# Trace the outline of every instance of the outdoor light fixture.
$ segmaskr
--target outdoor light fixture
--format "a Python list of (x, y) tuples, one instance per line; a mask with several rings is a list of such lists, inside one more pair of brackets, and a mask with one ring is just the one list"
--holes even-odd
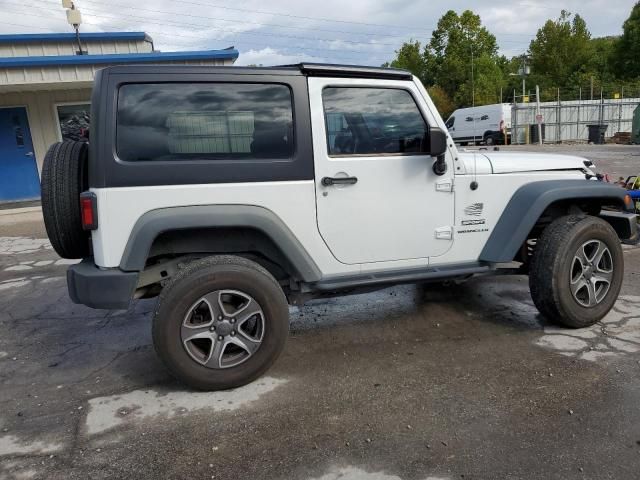
[(82, 22), (81, 15), (80, 11), (76, 7), (72, 0), (62, 0), (62, 5), (66, 10), (67, 20), (70, 25), (72, 25), (75, 30), (76, 34), (76, 39), (78, 46), (78, 51), (75, 53), (78, 55), (86, 55), (88, 52), (82, 49), (80, 40), (79, 27)]

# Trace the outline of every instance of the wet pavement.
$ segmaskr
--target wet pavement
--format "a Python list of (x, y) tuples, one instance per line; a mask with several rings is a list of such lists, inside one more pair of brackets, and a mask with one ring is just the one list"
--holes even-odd
[(482, 277), (451, 286), (402, 286), (367, 294), (316, 302), (291, 310), (291, 335), (284, 354), (264, 377), (245, 387), (227, 392), (206, 393), (189, 391), (169, 376), (151, 347), (150, 324), (154, 300), (137, 301), (128, 311), (100, 311), (70, 303), (64, 277), (67, 265), (49, 248), (37, 212), (14, 224), (0, 219), (0, 479), (170, 478), (356, 480), (494, 479), (637, 479), (640, 466), (640, 249), (625, 249), (626, 271), (622, 295), (614, 310), (600, 324), (585, 330), (566, 330), (544, 322), (531, 303), (526, 277)]

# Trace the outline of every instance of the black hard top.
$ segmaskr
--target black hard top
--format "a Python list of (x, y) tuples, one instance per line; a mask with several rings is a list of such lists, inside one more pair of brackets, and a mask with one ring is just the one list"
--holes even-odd
[(411, 80), (413, 75), (408, 71), (392, 68), (364, 66), (331, 64), (305, 63), (270, 67), (207, 66), (173, 65), (128, 65), (107, 67), (105, 70), (110, 74), (127, 74), (136, 73), (140, 74), (169, 73), (209, 73), (248, 75), (295, 75), (352, 78)]

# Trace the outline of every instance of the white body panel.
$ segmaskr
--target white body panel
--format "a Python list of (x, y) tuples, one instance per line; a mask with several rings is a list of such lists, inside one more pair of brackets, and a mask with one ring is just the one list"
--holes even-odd
[(315, 186), (313, 181), (275, 182), (231, 184), (106, 188), (92, 189), (97, 197), (99, 228), (92, 232), (92, 239), (95, 265), (106, 268), (118, 267), (133, 228), (138, 219), (147, 212), (162, 208), (198, 205), (254, 205), (268, 209), (277, 215), (298, 239), (326, 277), (346, 276), (360, 273), (407, 269), (427, 265), (427, 259), (416, 259), (355, 265), (342, 264), (331, 253), (319, 233), (316, 221)]
[[(438, 176), (432, 172), (433, 159), (425, 155), (328, 157), (321, 91), (327, 85), (399, 87), (410, 90), (428, 124), (445, 129), (445, 125), (420, 82), (376, 80), (309, 78), (315, 171), (315, 180), (301, 181), (107, 188), (91, 189), (97, 196), (99, 228), (92, 233), (95, 265), (106, 268), (118, 267), (134, 226), (145, 213), (162, 208), (199, 205), (254, 205), (270, 210), (289, 228), (319, 268), (324, 279), (439, 265), (469, 264), (477, 260), (488, 238), (514, 192), (523, 185), (534, 181), (583, 178), (584, 160), (576, 157), (547, 156), (523, 153), (507, 154), (492, 152), (459, 152), (452, 143), (446, 156), (448, 167), (446, 175)], [(355, 175), (359, 179), (356, 185), (325, 187), (320, 183), (323, 176)], [(473, 190), (470, 182), (477, 182), (478, 188)]]
[[(567, 181), (584, 179), (584, 175), (564, 172), (541, 172), (533, 174), (526, 173), (497, 175), (491, 174), (471, 174), (456, 176), (455, 181), (456, 202), (454, 236), (453, 246), (447, 253), (430, 261), (430, 265), (450, 265), (466, 263), (477, 261), (491, 233), (495, 227), (507, 204), (515, 191), (522, 186), (532, 182), (539, 181), (567, 179)], [(477, 204), (482, 204), (480, 215), (469, 215), (464, 209)], [(475, 180), (479, 186), (476, 190), (471, 190), (470, 185)], [(473, 222), (465, 226), (464, 222)]]
[[(363, 85), (363, 80), (347, 79), (308, 78), (312, 116), (318, 228), (325, 242), (336, 258), (343, 263), (356, 264), (402, 260), (422, 259), (425, 264), (427, 257), (441, 255), (451, 247), (451, 238), (436, 238), (436, 229), (452, 227), (454, 204), (452, 191), (437, 191), (436, 184), (451, 180), (451, 172), (441, 177), (434, 175), (432, 166), (435, 159), (428, 155), (371, 155), (329, 156), (322, 98), (322, 91), (327, 86), (359, 87)], [(421, 94), (413, 83), (385, 80), (368, 80), (365, 86), (404, 89), (410, 91), (428, 124), (435, 125), (435, 118), (421, 99)], [(324, 186), (321, 182), (322, 177), (355, 177), (359, 180), (354, 185)], [(450, 165), (453, 157), (448, 153)]]
[(525, 172), (551, 171), (556, 170), (578, 170), (585, 169), (585, 159), (579, 157), (564, 155), (553, 155), (524, 152), (520, 153), (500, 152), (491, 152), (480, 152), (488, 158), (491, 164), (493, 173), (500, 174), (504, 173)]
[(504, 126), (508, 131), (511, 127), (511, 104), (494, 104), (483, 106), (459, 109), (455, 111), (449, 118), (446, 123), (450, 134), (455, 141), (473, 141), (474, 137), (477, 141), (482, 141), (485, 133), (489, 131), (494, 132), (500, 131), (501, 122), (504, 122)]

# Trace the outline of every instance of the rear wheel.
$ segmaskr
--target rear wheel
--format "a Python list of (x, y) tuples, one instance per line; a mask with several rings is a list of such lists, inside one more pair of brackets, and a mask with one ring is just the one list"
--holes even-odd
[(192, 387), (203, 390), (217, 390), (237, 387), (248, 383), (264, 373), (275, 361), (283, 349), (287, 339), (289, 326), (288, 305), (283, 292), (276, 280), (261, 266), (244, 258), (231, 256), (215, 256), (194, 262), (178, 273), (160, 296), (153, 323), (153, 338), (156, 351), (167, 367), (179, 380)]
[(492, 146), (496, 144), (496, 140), (492, 134), (487, 134), (485, 137), (484, 143), (488, 146)]
[(80, 208), (80, 194), (88, 188), (87, 169), (88, 145), (84, 142), (66, 141), (53, 144), (48, 150), (44, 160), (41, 178), (41, 196), (43, 215), (47, 234), (55, 251), (63, 258), (74, 259), (90, 256), (89, 235), (82, 227)]
[(572, 328), (581, 328), (593, 325), (600, 320), (611, 310), (617, 299), (621, 288), (624, 271), (623, 255), (621, 245), (616, 233), (608, 223), (596, 217), (581, 215), (572, 215), (559, 218), (546, 228), (537, 242), (531, 261), (529, 273), (529, 281), (532, 298), (539, 311), (550, 320)]

